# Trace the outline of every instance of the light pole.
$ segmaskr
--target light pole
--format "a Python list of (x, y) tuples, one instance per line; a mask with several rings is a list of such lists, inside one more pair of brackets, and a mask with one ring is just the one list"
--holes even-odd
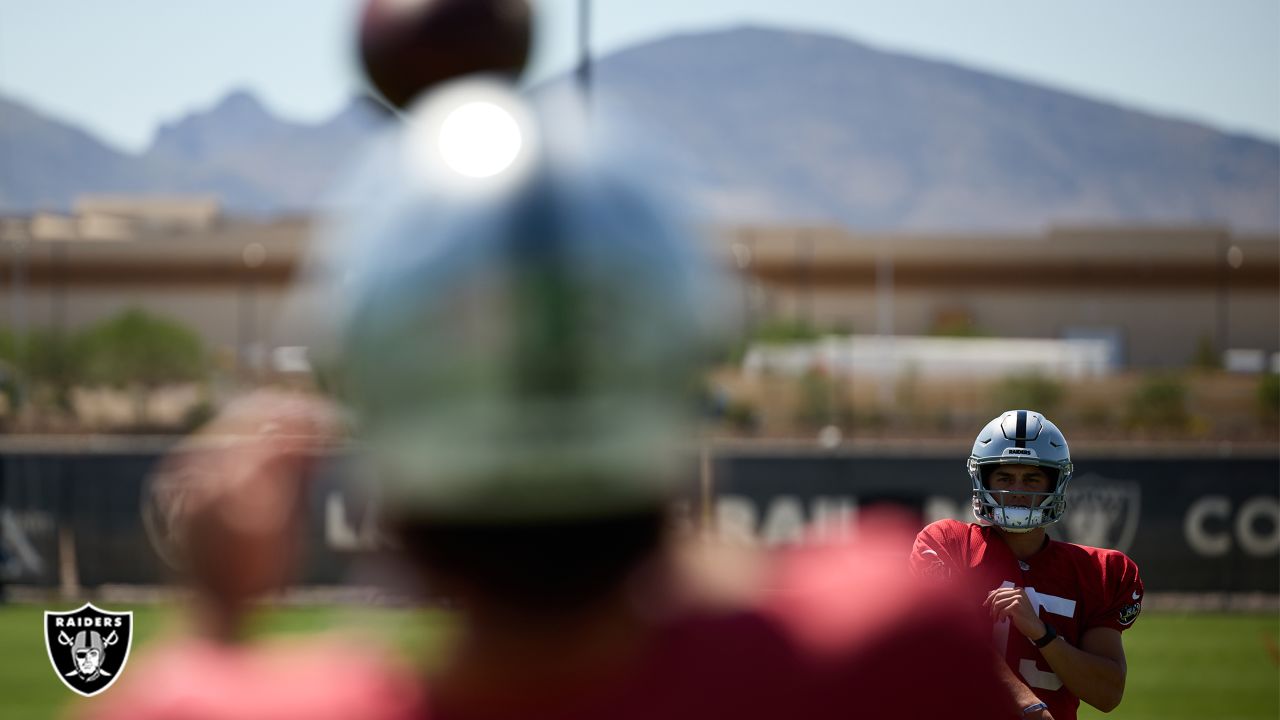
[[(875, 278), (876, 284), (877, 333), (881, 347), (887, 356), (884, 360), (894, 369), (893, 375), (897, 375), (894, 359), (895, 314), (894, 301), (894, 267), (893, 250), (889, 246), (889, 240), (881, 237), (879, 244)], [(889, 383), (881, 381), (880, 386), (880, 402), (882, 406), (890, 406), (893, 396), (893, 390)]]
[(26, 301), (26, 280), (28, 256), (29, 233), (25, 228), (16, 232), (10, 241), (11, 259), (11, 316), (10, 320), (14, 335), (15, 349), (17, 354), (15, 358), (16, 392), (14, 407), (15, 414), (25, 409), (30, 371), (30, 348), (28, 328), (28, 313)]
[(591, 78), (590, 27), (591, 16), (590, 7), (590, 0), (579, 0), (578, 20), (579, 60), (576, 72), (577, 81), (584, 99), (589, 98)]
[(258, 375), (259, 352), (257, 347), (256, 308), (256, 272), (266, 260), (266, 249), (261, 243), (253, 242), (242, 248), (241, 259), (245, 269), (242, 277), (238, 319), (238, 349), (237, 372), (241, 383), (245, 382), (247, 373), (250, 382), (256, 382)]

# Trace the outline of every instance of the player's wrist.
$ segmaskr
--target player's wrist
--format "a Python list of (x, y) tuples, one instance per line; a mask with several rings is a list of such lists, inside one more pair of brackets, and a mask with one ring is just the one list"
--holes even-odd
[(1048, 626), (1048, 624), (1038, 617), (1028, 619), (1019, 619), (1022, 621), (1015, 623), (1017, 630), (1025, 636), (1029, 640), (1033, 642), (1043, 636)]
[(1028, 633), (1027, 638), (1038, 648), (1044, 648), (1056, 639), (1059, 636), (1056, 630), (1051, 624), (1041, 622), (1042, 630), (1038, 633)]

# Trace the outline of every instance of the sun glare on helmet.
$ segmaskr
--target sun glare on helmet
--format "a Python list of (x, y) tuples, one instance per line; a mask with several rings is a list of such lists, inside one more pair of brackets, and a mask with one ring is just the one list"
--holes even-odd
[(420, 98), (406, 113), (398, 151), (415, 189), (430, 194), (463, 194), (499, 191), (527, 177), (541, 151), (536, 113), (515, 87), (504, 81), (481, 76), (448, 83)]
[(490, 102), (479, 101), (462, 104), (446, 116), (439, 129), (438, 148), (445, 163), (458, 174), (474, 178), (485, 178), (495, 176), (512, 166), (520, 152), (523, 140), (519, 125), (510, 113), (498, 105)]

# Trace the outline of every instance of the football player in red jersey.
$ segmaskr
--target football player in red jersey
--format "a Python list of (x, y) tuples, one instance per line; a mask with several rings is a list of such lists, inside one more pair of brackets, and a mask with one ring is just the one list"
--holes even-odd
[(917, 535), (910, 562), (917, 575), (963, 580), (974, 604), (981, 604), (994, 623), (994, 644), (1007, 669), (1005, 680), (1028, 718), (1074, 719), (1081, 700), (1105, 712), (1117, 707), (1123, 695), (1127, 667), (1121, 634), (1133, 624), (1141, 609), (1143, 587), (1136, 564), (1122, 552), (1051, 540), (1044, 528), (1061, 519), (1066, 509), (1065, 493), (1073, 471), (1067, 442), (1057, 427), (1037, 411), (1018, 410), (1004, 413), (986, 425), (976, 439), (968, 464), (973, 490), (973, 509), (978, 525), (947, 519), (930, 524)]

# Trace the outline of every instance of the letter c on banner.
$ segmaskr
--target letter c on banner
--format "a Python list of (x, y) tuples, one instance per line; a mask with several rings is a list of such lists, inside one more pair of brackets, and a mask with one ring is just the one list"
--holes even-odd
[(1225, 521), (1229, 516), (1231, 507), (1229, 498), (1217, 494), (1200, 498), (1189, 507), (1184, 522), (1184, 535), (1189, 546), (1202, 556), (1216, 557), (1227, 554), (1231, 548), (1231, 539), (1228, 531), (1212, 534), (1204, 526), (1205, 520), (1212, 516), (1221, 518)]
[[(1250, 555), (1260, 557), (1277, 554), (1280, 550), (1280, 501), (1272, 497), (1258, 496), (1249, 499), (1241, 505), (1236, 520), (1236, 536), (1242, 549)], [(1259, 518), (1269, 519), (1271, 527), (1269, 532), (1259, 532), (1255, 527), (1255, 521)]]

